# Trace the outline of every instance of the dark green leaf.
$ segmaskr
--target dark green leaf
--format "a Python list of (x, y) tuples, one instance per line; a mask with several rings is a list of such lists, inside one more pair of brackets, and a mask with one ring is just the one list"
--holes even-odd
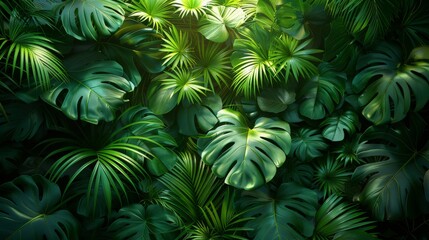
[(343, 141), (345, 137), (345, 131), (350, 135), (355, 133), (355, 131), (359, 128), (360, 124), (359, 119), (356, 113), (352, 111), (348, 110), (339, 114), (336, 114), (324, 120), (321, 124), (324, 128), (322, 134), (325, 138), (335, 142), (339, 141)]
[(1, 185), (2, 196), (0, 198), (0, 233), (1, 239), (34, 239), (38, 240), (47, 239), (77, 239), (78, 229), (78, 223), (70, 212), (62, 209), (58, 209), (60, 203), (61, 195), (60, 189), (57, 185), (38, 175), (32, 176), (22, 175), (12, 181)]
[(292, 133), (292, 148), (291, 153), (299, 159), (303, 161), (310, 160), (314, 158), (320, 157), (323, 155), (323, 151), (328, 148), (328, 144), (324, 142), (324, 139), (320, 133), (314, 129), (302, 128)]
[(317, 196), (316, 192), (298, 185), (295, 183), (291, 182), (289, 183), (284, 183), (274, 192), (268, 192), (266, 187), (256, 191), (244, 192), (241, 201), (244, 209), (250, 209), (248, 216), (254, 216), (257, 217), (246, 225), (256, 230), (251, 233), (255, 240), (278, 239), (278, 240), (289, 239), (306, 239), (313, 235), (314, 225), (313, 219), (316, 213), (317, 201)]
[(288, 106), (294, 102), (295, 102), (295, 94), (294, 92), (290, 92), (283, 88), (267, 88), (269, 89), (264, 89), (261, 93), (257, 98), (258, 107), (263, 111), (268, 112), (274, 113), (278, 113), (284, 111)]

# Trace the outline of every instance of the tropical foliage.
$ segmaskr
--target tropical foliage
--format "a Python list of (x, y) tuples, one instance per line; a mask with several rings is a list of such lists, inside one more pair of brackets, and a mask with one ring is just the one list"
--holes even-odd
[(348, 0), (18, 0), (0, 0), (0, 169), (2, 176), (0, 187), (0, 239), (292, 239), (427, 239), (429, 223), (429, 143), (429, 2), (424, 0)]

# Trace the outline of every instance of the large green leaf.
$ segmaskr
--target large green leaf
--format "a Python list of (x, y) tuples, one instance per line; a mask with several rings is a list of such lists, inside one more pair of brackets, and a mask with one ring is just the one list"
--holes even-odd
[(397, 219), (405, 217), (411, 217), (428, 212), (426, 199), (424, 194), (423, 181), (425, 172), (429, 167), (429, 146), (424, 129), (426, 125), (423, 120), (415, 117), (410, 120), (409, 127), (403, 123), (393, 128), (382, 128), (372, 127), (367, 130), (361, 138), (362, 142), (357, 154), (361, 158), (378, 158), (382, 160), (368, 163), (357, 167), (353, 175), (353, 179), (360, 180), (366, 179), (366, 183), (358, 196), (358, 200), (362, 202), (369, 207), (376, 218), (381, 220), (390, 219)]
[(257, 217), (250, 221), (246, 226), (253, 228), (255, 232), (249, 232), (255, 240), (277, 239), (275, 240), (294, 239), (299, 240), (308, 238), (312, 236), (314, 228), (314, 217), (316, 213), (317, 201), (317, 193), (305, 187), (300, 186), (295, 183), (292, 182), (288, 183), (283, 183), (277, 190), (272, 192), (268, 191), (267, 186), (256, 191), (244, 192), (243, 196), (240, 200), (244, 209), (249, 209), (249, 216)]
[(400, 48), (395, 45), (387, 43), (381, 43), (369, 53), (361, 57), (358, 61), (357, 69), (360, 71), (353, 79), (353, 86), (356, 92), (362, 93), (359, 98), (359, 102), (364, 108), (362, 111), (363, 116), (375, 124), (381, 124), (389, 122), (397, 122), (405, 118), (409, 111), (418, 111), (423, 108), (429, 100), (429, 69), (429, 47), (420, 47), (413, 50), (410, 55), (406, 63), (403, 63), (403, 57)]
[(324, 128), (322, 134), (325, 138), (335, 142), (339, 141), (343, 141), (345, 137), (345, 132), (351, 135), (359, 128), (360, 124), (358, 116), (355, 112), (348, 110), (347, 111), (340, 113), (334, 115), (324, 120), (321, 124)]
[(207, 13), (204, 18), (201, 19), (200, 24), (198, 31), (206, 38), (214, 42), (224, 42), (228, 39), (229, 35), (229, 31), (231, 28), (235, 28), (239, 26), (244, 22), (245, 14), (241, 8), (228, 7), (222, 6), (213, 6)]
[(109, 60), (104, 60), (102, 56), (95, 53), (87, 53), (74, 56), (64, 62), (72, 79), (70, 82), (57, 84), (50, 90), (44, 93), (42, 97), (46, 102), (59, 109), (67, 116), (72, 119), (79, 119), (96, 124), (101, 120), (108, 121), (112, 121), (115, 117), (116, 110), (125, 102), (124, 95), (134, 89), (134, 84), (123, 77), (124, 73), (123, 68), (117, 62)]
[(147, 103), (150, 110), (159, 115), (165, 114), (171, 111), (177, 105), (178, 101), (178, 94), (176, 93), (174, 88), (164, 88), (161, 81), (169, 76), (164, 73), (154, 78), (149, 86), (147, 94), (147, 99), (148, 97)]
[(289, 124), (283, 121), (262, 117), (257, 119), (253, 128), (250, 128), (241, 114), (235, 111), (228, 109), (224, 109), (218, 112), (218, 117), (220, 125), (207, 133), (208, 138), (201, 138), (198, 143), (201, 150), (201, 154), (203, 161), (212, 166), (213, 172), (220, 177), (225, 177), (225, 183), (238, 188), (247, 189), (254, 189), (268, 182), (274, 177), (277, 168), (281, 166), (286, 160), (286, 154), (290, 151), (291, 141)]
[(329, 67), (322, 66), (320, 70), (320, 74), (314, 77), (303, 86), (299, 95), (304, 99), (300, 105), (300, 114), (311, 119), (316, 120), (323, 119), (327, 115), (333, 112), (342, 99), (345, 92), (345, 84), (346, 76), (344, 73), (340, 73), (332, 71)]
[(201, 103), (199, 104), (182, 103), (178, 113), (177, 118), (180, 133), (191, 136), (193, 135), (197, 135), (201, 133), (205, 133), (213, 128), (217, 124), (218, 120), (216, 115), (218, 111), (222, 110), (222, 101), (220, 97), (216, 95), (211, 95), (202, 99)]
[[(332, 194), (330, 197), (326, 199), (317, 211), (315, 220), (316, 224), (313, 239), (320, 240), (336, 237), (339, 239), (348, 239), (344, 237), (340, 238), (344, 234), (349, 233), (349, 236), (357, 235), (356, 231), (358, 230), (364, 233), (375, 228), (374, 222), (369, 220), (363, 211), (359, 210), (356, 205), (345, 203), (342, 198)], [(369, 236), (367, 239), (377, 239), (377, 238)]]
[(115, 32), (122, 24), (125, 18), (124, 16), (125, 12), (120, 3), (114, 0), (66, 0), (59, 7), (59, 18), (61, 18), (63, 27), (67, 34), (68, 34), (79, 40), (91, 39), (96, 40), (101, 36), (108, 36)]
[(149, 240), (153, 239), (162, 240), (169, 240), (175, 238), (172, 234), (177, 228), (177, 221), (174, 215), (159, 205), (149, 205), (146, 207), (140, 204), (133, 204), (119, 210), (118, 217), (109, 227), (109, 231), (113, 233), (115, 239), (126, 239), (135, 240), (142, 239)]
[(102, 51), (105, 55), (121, 64), (127, 76), (133, 83), (136, 86), (141, 82), (141, 71), (146, 71), (152, 73), (160, 73), (164, 68), (162, 64), (161, 56), (159, 50), (161, 42), (161, 35), (156, 33), (154, 29), (150, 28), (143, 24), (134, 21), (128, 20), (105, 42), (98, 43), (100, 46)]
[(1, 185), (2, 196), (0, 198), (0, 238), (5, 239), (63, 239), (77, 239), (78, 229), (78, 223), (71, 213), (67, 210), (59, 209), (61, 196), (60, 188), (55, 184), (43, 177), (38, 175), (32, 176), (22, 175), (12, 181)]

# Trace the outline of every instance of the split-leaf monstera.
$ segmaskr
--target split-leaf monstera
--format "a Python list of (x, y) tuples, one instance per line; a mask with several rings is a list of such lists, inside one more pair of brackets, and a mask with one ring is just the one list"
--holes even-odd
[(224, 109), (218, 112), (219, 126), (207, 133), (208, 138), (201, 138), (198, 143), (200, 146), (202, 159), (208, 164), (212, 166), (212, 170), (220, 177), (225, 177), (225, 183), (238, 188), (242, 188), (247, 190), (256, 188), (271, 180), (275, 175), (276, 169), (284, 163), (291, 146), (290, 128), (288, 123), (278, 120), (262, 117), (257, 119), (253, 128), (249, 127), (244, 117), (239, 113), (233, 110), (228, 109)]
[(56, 84), (54, 88), (44, 93), (42, 97), (45, 101), (57, 108), (62, 110), (64, 114), (72, 119), (78, 119), (97, 124), (100, 120), (111, 121), (115, 119), (116, 110), (125, 102), (124, 97), (126, 93), (134, 89), (134, 84), (123, 77), (124, 73), (122, 66), (116, 62), (111, 60), (104, 60), (103, 56), (95, 54), (83, 54), (74, 56), (66, 61), (65, 64), (72, 79), (70, 82)]
[(381, 43), (370, 53), (361, 57), (358, 62), (357, 67), (360, 71), (353, 79), (353, 86), (357, 92), (363, 91), (359, 99), (359, 103), (364, 107), (362, 114), (369, 120), (375, 124), (381, 124), (389, 122), (397, 122), (405, 118), (408, 112), (421, 110), (429, 100), (429, 59), (429, 47), (420, 47), (413, 50), (405, 64), (403, 62), (403, 54), (398, 46), (390, 43)]
[(2, 193), (0, 200), (0, 235), (1, 239), (10, 239), (14, 240), (23, 239), (78, 239), (78, 222), (68, 210), (59, 209), (61, 202), (61, 192), (59, 186), (39, 175), (31, 176), (23, 175), (13, 181), (1, 185), (0, 189)]

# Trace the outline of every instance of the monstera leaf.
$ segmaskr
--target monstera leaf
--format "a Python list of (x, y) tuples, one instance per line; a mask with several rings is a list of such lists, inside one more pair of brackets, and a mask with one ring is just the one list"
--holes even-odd
[(402, 64), (402, 54), (400, 48), (395, 45), (387, 43), (381, 43), (370, 53), (361, 57), (358, 61), (357, 69), (360, 71), (353, 79), (353, 86), (356, 92), (362, 92), (359, 98), (359, 102), (364, 108), (362, 111), (363, 116), (375, 124), (381, 124), (389, 122), (397, 122), (405, 118), (409, 111), (418, 111), (423, 108), (429, 100), (429, 59), (429, 47), (422, 47), (416, 48), (411, 52), (406, 64)]
[(346, 78), (345, 74), (332, 71), (328, 66), (320, 66), (320, 74), (312, 78), (301, 90), (301, 94), (304, 99), (300, 105), (299, 111), (302, 115), (311, 119), (316, 120), (322, 119), (328, 114), (332, 113), (341, 100), (344, 94), (345, 90), (345, 82)]
[(222, 101), (220, 97), (216, 95), (211, 95), (206, 97), (202, 100), (201, 104), (197, 104), (183, 103), (178, 113), (179, 132), (185, 135), (190, 135), (188, 136), (197, 135), (200, 133), (204, 133), (210, 130), (217, 124), (218, 120), (216, 115), (218, 111), (220, 111), (222, 107)]
[(352, 178), (356, 180), (362, 180), (367, 179), (364, 187), (358, 197), (358, 199), (369, 207), (376, 218), (381, 220), (390, 219), (396, 219), (406, 217), (410, 217), (428, 212), (427, 204), (424, 193), (423, 182), (425, 172), (429, 167), (429, 145), (426, 137), (428, 132), (423, 131), (425, 124), (422, 119), (415, 117), (410, 119), (410, 126), (406, 126), (404, 122), (396, 127), (387, 129), (383, 128), (372, 127), (367, 130), (361, 138), (362, 142), (358, 150), (358, 156), (361, 158), (381, 158), (381, 161), (371, 162), (356, 168)]
[(115, 60), (123, 66), (125, 72), (136, 87), (141, 82), (141, 75), (140, 71), (144, 70), (151, 73), (160, 73), (164, 68), (162, 65), (162, 57), (157, 50), (160, 46), (161, 41), (161, 35), (157, 34), (155, 30), (135, 21), (128, 20), (105, 42), (100, 42), (102, 52), (110, 58)]
[(170, 235), (177, 229), (177, 221), (173, 214), (172, 214), (165, 209), (158, 205), (150, 205), (146, 207), (140, 204), (134, 204), (120, 209), (118, 218), (110, 225), (109, 229), (113, 234), (115, 239), (127, 239), (133, 240), (142, 239), (149, 240), (154, 239), (161, 240), (166, 239), (164, 240), (174, 239), (174, 235)]
[(359, 119), (356, 113), (349, 110), (344, 112), (330, 117), (324, 120), (321, 125), (325, 127), (324, 128), (322, 134), (325, 138), (335, 142), (339, 141), (343, 141), (345, 137), (345, 132), (352, 134), (358, 129), (360, 124)]
[(207, 133), (208, 138), (201, 138), (198, 143), (201, 150), (202, 160), (212, 166), (213, 172), (220, 177), (225, 177), (225, 183), (232, 186), (248, 190), (256, 188), (270, 181), (274, 176), (276, 172), (276, 168), (280, 167), (286, 160), (286, 154), (290, 151), (291, 141), (289, 124), (283, 121), (262, 117), (257, 119), (253, 128), (249, 127), (244, 117), (238, 112), (228, 109), (222, 109), (217, 115), (220, 125)]
[(317, 25), (321, 25), (327, 22), (327, 16), (324, 11), (323, 6), (319, 5), (311, 5), (307, 2), (305, 2), (298, 0), (293, 0), (281, 5), (277, 8), (276, 14), (277, 24), (279, 25), (282, 31), (293, 37), (298, 40), (301, 40), (309, 36), (310, 32), (309, 24)]
[(109, 36), (121, 26), (124, 20), (124, 16), (125, 12), (121, 6), (120, 3), (114, 0), (67, 0), (62, 3), (59, 8), (59, 16), (61, 19), (63, 27), (67, 34), (79, 40), (85, 40), (90, 39), (97, 40), (101, 34), (101, 36)]
[(110, 121), (114, 120), (116, 109), (125, 102), (124, 95), (134, 89), (134, 85), (129, 81), (123, 77), (124, 73), (123, 69), (117, 62), (103, 59), (103, 57), (94, 53), (76, 55), (64, 62), (72, 79), (70, 82), (58, 84), (42, 95), (43, 99), (50, 104), (59, 109), (67, 116), (72, 119), (79, 119), (96, 124), (101, 120)]
[(255, 219), (250, 221), (246, 226), (253, 228), (252, 236), (255, 240), (278, 239), (307, 239), (313, 234), (314, 226), (314, 217), (316, 213), (317, 201), (317, 193), (305, 187), (300, 186), (293, 182), (288, 183), (284, 183), (274, 192), (269, 192), (267, 186), (256, 191), (244, 192), (241, 200), (243, 209), (251, 209), (248, 216), (255, 216)]
[(12, 181), (6, 183), (1, 186), (2, 195), (0, 198), (0, 239), (77, 239), (77, 233), (78, 223), (69, 211), (58, 209), (60, 203), (61, 195), (60, 189), (57, 185), (38, 175), (32, 176), (22, 175)]
[(228, 39), (229, 35), (228, 29), (239, 27), (243, 23), (245, 18), (245, 14), (241, 8), (228, 7), (222, 6), (215, 6), (210, 9), (205, 17), (201, 19), (200, 23), (199, 32), (206, 38), (211, 41), (220, 43), (224, 42)]

